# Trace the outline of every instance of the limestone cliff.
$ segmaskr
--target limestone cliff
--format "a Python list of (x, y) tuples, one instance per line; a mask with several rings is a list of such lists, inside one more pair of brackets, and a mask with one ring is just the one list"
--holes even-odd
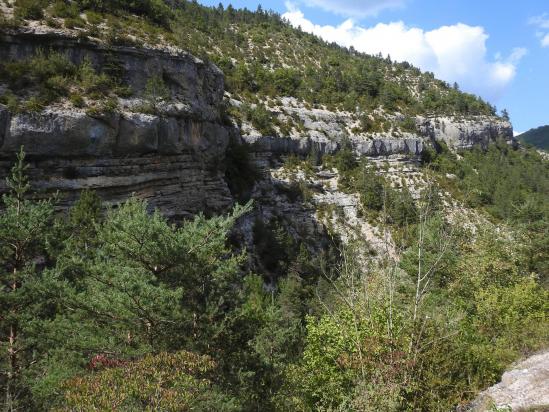
[[(306, 155), (310, 153), (329, 154), (339, 150), (343, 139), (349, 139), (357, 155), (374, 157), (398, 155), (419, 156), (427, 145), (434, 141), (445, 141), (452, 149), (468, 148), (476, 144), (485, 145), (498, 138), (513, 141), (511, 124), (495, 117), (445, 118), (416, 117), (416, 132), (360, 133), (356, 132), (356, 121), (352, 114), (305, 107), (295, 99), (287, 98), (285, 106), (277, 109), (281, 118), (292, 116), (302, 122), (302, 129), (285, 137), (259, 135), (249, 124), (242, 124), (241, 132), (223, 119), (224, 105), (224, 80), (222, 72), (214, 65), (200, 60), (185, 52), (105, 45), (86, 40), (53, 33), (41, 34), (20, 32), (0, 35), (0, 60), (16, 61), (28, 58), (41, 50), (60, 52), (76, 65), (88, 60), (98, 70), (107, 65), (114, 65), (119, 69), (123, 82), (133, 91), (132, 98), (119, 98), (118, 110), (102, 113), (92, 112), (62, 103), (53, 104), (38, 112), (10, 112), (6, 106), (0, 105), (0, 176), (6, 176), (19, 146), (24, 146), (30, 163), (29, 173), (36, 188), (50, 193), (60, 191), (59, 204), (63, 208), (72, 204), (82, 189), (95, 189), (107, 203), (116, 203), (133, 194), (148, 200), (151, 207), (158, 207), (168, 216), (179, 217), (200, 212), (219, 212), (234, 202), (224, 177), (224, 164), (227, 146), (231, 137), (251, 143), (255, 159), (265, 171), (274, 158), (289, 154)], [(152, 76), (161, 76), (169, 89), (170, 99), (152, 114), (139, 111), (147, 81)], [(0, 181), (0, 192), (6, 191), (3, 177)]]
[[(220, 115), (224, 85), (223, 74), (215, 67), (185, 53), (174, 55), (164, 52), (124, 47), (106, 47), (86, 41), (52, 35), (3, 35), (0, 42), (0, 60), (20, 60), (33, 55), (40, 49), (59, 51), (76, 64), (86, 59), (98, 68), (113, 61), (122, 69), (124, 82), (131, 87), (138, 102), (149, 76), (161, 75), (169, 88), (172, 98), (170, 104), (162, 107), (153, 115), (133, 112), (131, 104), (121, 106), (121, 110), (113, 113), (91, 114), (82, 109), (57, 105), (36, 113), (10, 113), (5, 106), (0, 105), (0, 175), (6, 176), (16, 151), (23, 145), (30, 161), (29, 173), (36, 188), (50, 192), (60, 191), (61, 207), (71, 204), (82, 189), (94, 189), (108, 202), (116, 203), (133, 193), (148, 200), (152, 207), (158, 207), (169, 216), (180, 216), (201, 211), (220, 211), (232, 203), (230, 193), (223, 178), (222, 163), (232, 128), (221, 124)], [(0, 192), (6, 189), (2, 178), (0, 185)]]
[[(244, 122), (241, 129), (245, 140), (256, 145), (261, 152), (271, 152), (277, 154), (295, 154), (304, 155), (313, 150), (323, 154), (331, 154), (339, 150), (341, 141), (348, 139), (353, 146), (357, 155), (371, 157), (398, 155), (419, 156), (427, 145), (437, 142), (443, 142), (453, 150), (468, 149), (476, 145), (484, 147), (500, 138), (511, 144), (516, 144), (511, 123), (495, 116), (418, 116), (412, 119), (415, 124), (414, 130), (403, 130), (397, 126), (406, 118), (402, 115), (386, 113), (382, 110), (374, 110), (371, 114), (385, 120), (386, 124), (391, 124), (390, 129), (384, 132), (365, 132), (361, 130), (360, 123), (355, 114), (343, 111), (331, 111), (324, 108), (312, 108), (293, 98), (281, 98), (282, 104), (268, 109), (279, 123), (291, 122), (300, 124), (299, 130), (294, 126), (289, 134), (278, 133), (284, 137), (266, 136), (257, 131), (250, 122)], [(239, 107), (242, 103), (231, 99), (233, 105)], [(267, 101), (265, 106), (270, 107), (274, 103)]]

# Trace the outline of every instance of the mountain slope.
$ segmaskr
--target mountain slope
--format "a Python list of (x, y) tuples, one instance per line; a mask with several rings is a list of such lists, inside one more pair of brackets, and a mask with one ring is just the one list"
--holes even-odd
[(512, 143), (512, 124), (496, 115), (493, 107), (407, 65), (346, 50), (294, 29), (271, 13), (206, 7), (178, 0), (0, 0), (0, 285), (0, 339), (0, 410), (124, 410), (291, 411), (339, 410), (354, 411), (454, 410), (496, 381), (515, 358), (548, 345), (549, 166), (544, 155)]
[[(151, 0), (131, 2), (128, 7), (124, 2), (20, 0), (12, 2), (14, 8), (3, 7), (4, 18), (0, 22), (4, 28), (40, 26), (41, 31), (61, 31), (79, 37), (90, 37), (109, 44), (135, 44), (166, 48), (175, 46), (217, 63), (226, 75), (228, 91), (241, 100), (254, 103), (267, 97), (292, 96), (313, 105), (322, 104), (333, 110), (345, 110), (353, 112), (359, 120), (379, 107), (389, 113), (399, 112), (409, 115), (432, 113), (442, 114), (483, 115), (495, 115), (495, 108), (478, 97), (460, 92), (458, 88), (435, 79), (432, 73), (424, 73), (407, 63), (394, 63), (380, 56), (369, 56), (328, 43), (292, 27), (277, 14), (261, 10), (255, 11), (203, 7), (197, 3), (178, 0), (165, 3)], [(383, 121), (372, 115), (373, 128)], [(30, 5), (41, 6), (40, 10), (34, 10)]]
[(522, 142), (543, 150), (549, 150), (549, 125), (532, 129), (518, 136), (518, 139)]

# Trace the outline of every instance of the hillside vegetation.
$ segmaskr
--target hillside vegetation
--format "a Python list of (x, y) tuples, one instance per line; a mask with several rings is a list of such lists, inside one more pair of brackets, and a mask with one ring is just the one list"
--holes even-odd
[[(65, 200), (33, 189), (24, 148), (19, 151), (7, 180), (7, 192), (0, 201), (0, 409), (4, 411), (389, 411), (449, 411), (466, 406), (480, 391), (498, 381), (511, 362), (549, 345), (549, 162), (535, 150), (496, 143), (455, 154), (440, 142), (423, 151), (421, 158), (401, 161), (414, 180), (392, 170), (388, 160), (357, 159), (348, 138), (336, 154), (270, 159), (271, 175), (259, 169), (253, 147), (234, 140), (219, 161), (225, 174), (236, 205), (221, 216), (197, 216), (174, 223), (135, 196), (113, 207), (92, 191), (82, 191), (76, 204), (62, 212), (58, 206)], [(368, 126), (380, 113), (468, 115), (495, 115), (495, 107), (410, 66), (331, 45), (293, 28), (271, 12), (213, 8), (178, 0), (56, 0), (0, 0), (3, 31), (39, 25), (110, 45), (175, 46), (217, 63), (226, 74), (229, 93), (246, 104), (227, 106), (227, 115), (249, 117), (269, 131), (271, 114), (266, 103), (291, 95), (309, 105), (351, 111)], [(36, 112), (49, 105), (64, 104), (66, 110), (115, 111), (120, 98), (133, 95), (112, 67), (93, 68), (88, 61), (71, 65), (65, 56), (46, 50), (27, 60), (0, 62), (0, 74), (5, 85), (1, 102), (14, 112)], [(382, 251), (375, 250), (364, 236), (342, 238), (336, 228), (348, 222), (345, 209), (356, 206), (356, 221), (371, 225), (382, 240)], [(166, 91), (160, 75), (147, 82), (144, 111), (152, 113)], [(333, 195), (344, 201), (330, 204), (316, 202), (317, 195)], [(319, 224), (311, 229), (300, 221), (306, 216)], [(160, 161), (144, 155), (140, 162)]]
[(424, 73), (407, 63), (393, 63), (389, 57), (371, 56), (324, 42), (317, 37), (293, 28), (276, 14), (259, 9), (255, 12), (227, 7), (207, 8), (196, 3), (181, 0), (165, 2), (161, 0), (146, 0), (125, 2), (92, 0), (4, 0), (4, 15), (0, 24), (6, 29), (28, 24), (32, 20), (38, 20), (52, 29), (63, 28), (80, 37), (87, 37), (108, 43), (126, 45), (141, 44), (175, 46), (215, 63), (225, 72), (228, 91), (236, 98), (249, 103), (253, 103), (283, 96), (293, 96), (311, 105), (323, 105), (332, 110), (345, 110), (355, 114), (359, 120), (376, 108), (388, 113), (400, 112), (409, 115), (429, 113), (433, 114), (494, 115), (495, 108), (480, 98), (460, 91), (458, 85), (451, 86), (434, 78), (433, 73)]
[(519, 140), (522, 142), (543, 150), (549, 150), (549, 126), (542, 126), (537, 128), (530, 130), (524, 133), (519, 136)]

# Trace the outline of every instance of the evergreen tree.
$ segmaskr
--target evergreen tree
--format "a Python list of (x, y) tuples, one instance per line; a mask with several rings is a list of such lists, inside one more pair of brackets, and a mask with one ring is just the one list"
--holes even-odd
[(30, 185), (25, 172), (28, 167), (24, 162), (25, 155), (22, 146), (7, 182), (9, 193), (2, 197), (2, 212), (0, 216), (0, 288), (0, 385), (3, 392), (4, 410), (13, 411), (28, 407), (25, 400), (27, 389), (23, 383), (23, 375), (32, 359), (32, 349), (24, 331), (24, 322), (29, 316), (29, 297), (26, 290), (27, 284), (39, 281), (40, 273), (37, 266), (45, 254), (53, 216), (53, 207), (50, 200), (36, 201), (28, 199)]

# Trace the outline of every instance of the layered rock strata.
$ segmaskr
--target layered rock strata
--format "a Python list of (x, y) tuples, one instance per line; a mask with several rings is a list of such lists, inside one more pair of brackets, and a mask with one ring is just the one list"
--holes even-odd
[[(49, 193), (59, 191), (59, 203), (62, 208), (71, 205), (82, 189), (94, 189), (107, 202), (116, 203), (133, 194), (148, 200), (151, 207), (159, 207), (166, 215), (175, 217), (205, 211), (220, 211), (232, 204), (232, 198), (226, 184), (222, 167), (230, 135), (235, 130), (222, 124), (220, 115), (224, 86), (223, 74), (213, 65), (204, 63), (188, 54), (171, 55), (167, 53), (123, 47), (105, 47), (92, 43), (54, 36), (4, 35), (0, 43), (0, 60), (20, 60), (34, 55), (39, 49), (60, 52), (77, 65), (86, 59), (99, 68), (116, 60), (124, 83), (131, 87), (138, 101), (149, 78), (154, 75), (161, 76), (169, 88), (171, 96), (170, 103), (163, 106), (158, 114), (152, 115), (122, 110), (116, 113), (93, 115), (81, 109), (65, 108), (61, 105), (50, 107), (38, 113), (10, 113), (6, 107), (0, 105), (0, 175), (7, 176), (15, 154), (23, 145), (30, 163), (29, 173), (35, 188)], [(2, 178), (0, 193), (6, 189)]]
[[(13, 113), (0, 104), (0, 176), (6, 176), (20, 147), (24, 146), (30, 166), (29, 171), (34, 188), (47, 193), (59, 192), (59, 205), (64, 209), (73, 203), (82, 189), (94, 189), (108, 203), (118, 203), (132, 194), (148, 200), (151, 207), (157, 207), (168, 216), (177, 217), (194, 214), (200, 211), (215, 213), (224, 210), (234, 202), (223, 175), (226, 151), (230, 138), (240, 139), (240, 132), (222, 121), (224, 78), (219, 69), (186, 53), (101, 45), (88, 40), (66, 37), (58, 34), (6, 33), (0, 35), (0, 60), (5, 61), (24, 60), (42, 51), (63, 53), (74, 65), (88, 60), (98, 71), (108, 66), (117, 72), (122, 83), (130, 87), (133, 92), (132, 99), (119, 99), (120, 107), (116, 113), (96, 114), (61, 103), (53, 105), (38, 113)], [(445, 117), (416, 119), (418, 134), (407, 133), (399, 136), (376, 134), (371, 136), (348, 134), (352, 121), (349, 114), (316, 109), (294, 108), (291, 114), (300, 118), (306, 129), (304, 136), (274, 137), (249, 134), (244, 127), (244, 140), (251, 144), (254, 159), (263, 170), (268, 170), (276, 158), (286, 155), (332, 154), (340, 150), (342, 140), (348, 137), (357, 155), (374, 157), (399, 156), (418, 157), (430, 141), (443, 141), (455, 149), (468, 148), (477, 144), (484, 146), (497, 139), (513, 140), (511, 124), (494, 117), (470, 117), (465, 119)], [(152, 114), (138, 113), (148, 78), (161, 76), (169, 90), (170, 99)], [(0, 193), (7, 191), (3, 177), (0, 181)]]

